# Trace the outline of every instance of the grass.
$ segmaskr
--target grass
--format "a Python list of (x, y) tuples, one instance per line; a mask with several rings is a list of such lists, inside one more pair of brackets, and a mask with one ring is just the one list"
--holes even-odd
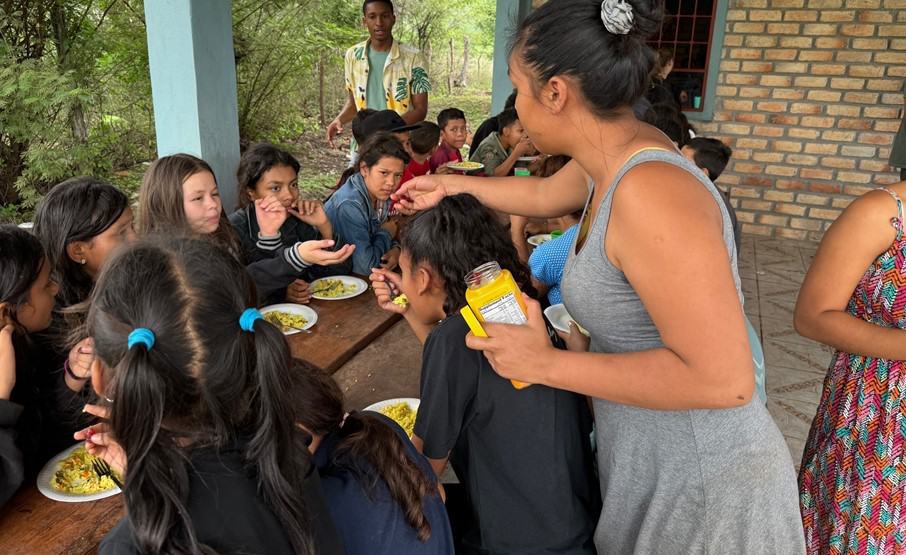
[(468, 89), (464, 90), (454, 89), (453, 94), (448, 96), (445, 93), (429, 96), (429, 107), (427, 120), (436, 122), (437, 113), (446, 108), (453, 107), (460, 109), (465, 113), (469, 126), (472, 131), (476, 130), (481, 123), (489, 117), (491, 105), (491, 92)]

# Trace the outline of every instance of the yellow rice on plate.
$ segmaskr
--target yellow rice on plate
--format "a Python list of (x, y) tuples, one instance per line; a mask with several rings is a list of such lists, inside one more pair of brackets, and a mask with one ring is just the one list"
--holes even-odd
[(399, 402), (387, 406), (381, 409), (380, 413), (390, 418), (402, 427), (409, 437), (411, 438), (414, 432), (414, 427), (417, 413), (411, 407), (407, 402)]
[(50, 484), (53, 490), (69, 494), (93, 494), (108, 491), (117, 487), (108, 476), (101, 478), (96, 474), (91, 464), (95, 457), (90, 455), (82, 445), (76, 449), (68, 456), (58, 463), (58, 468), (51, 479)]
[(322, 278), (316, 282), (317, 288), (311, 291), (312, 295), (316, 297), (329, 298), (335, 298), (354, 293), (358, 291), (358, 286), (354, 284), (346, 284), (342, 279), (328, 278)]
[(281, 331), (286, 332), (295, 329), (303, 329), (309, 322), (301, 315), (288, 312), (275, 310), (268, 312), (264, 315), (264, 319), (268, 322), (278, 327)]

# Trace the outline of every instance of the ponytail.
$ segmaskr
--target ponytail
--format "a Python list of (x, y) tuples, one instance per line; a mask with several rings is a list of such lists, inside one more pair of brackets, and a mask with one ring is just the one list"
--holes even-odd
[(430, 538), (431, 528), (423, 509), (422, 499), (438, 492), (437, 483), (434, 477), (429, 478), (421, 468), (409, 457), (403, 442), (394, 430), (378, 417), (364, 413), (354, 412), (347, 416), (342, 428), (341, 433), (344, 437), (333, 453), (332, 462), (337, 466), (351, 471), (363, 478), (355, 464), (355, 460), (366, 460), (373, 466), (377, 473), (370, 484), (365, 484), (367, 491), (373, 490), (379, 478), (384, 480), (392, 497), (400, 507), (408, 524), (415, 530), (419, 540), (425, 542)]
[[(408, 524), (415, 530), (420, 541), (427, 541), (431, 533), (430, 525), (423, 511), (422, 499), (438, 492), (437, 482), (432, 473), (428, 476), (409, 456), (403, 439), (380, 417), (365, 413), (354, 412), (346, 416), (344, 422), (343, 393), (333, 378), (307, 363), (295, 359), (292, 366), (293, 396), (301, 410), (297, 420), (316, 437), (335, 433), (341, 438), (331, 456), (332, 465), (355, 475), (370, 495), (381, 479), (385, 482), (392, 498), (400, 507)], [(360, 461), (368, 462), (375, 472), (364, 472)]]
[(301, 500), (304, 481), (311, 470), (311, 463), (303, 433), (295, 425), (295, 419), (288, 416), (293, 414), (293, 409), (288, 400), (287, 392), (291, 390), (292, 382), (289, 370), (292, 362), (288, 347), (282, 333), (276, 327), (259, 318), (252, 325), (256, 357), (254, 374), (257, 378), (252, 401), (251, 413), (255, 419), (255, 431), (247, 449), (246, 460), (258, 468), (259, 485), (265, 499), (283, 525), (285, 530), (296, 553), (314, 553), (308, 514)]
[[(185, 504), (188, 498), (189, 480), (185, 461), (174, 444), (171, 434), (162, 428), (166, 396), (172, 391), (163, 374), (155, 370), (150, 360), (152, 355), (144, 345), (131, 348), (125, 355), (116, 374), (114, 387), (116, 403), (111, 406), (111, 424), (114, 435), (128, 456), (124, 493), (127, 511), (140, 552), (145, 553), (173, 552), (199, 554), (211, 551), (198, 543), (191, 520)], [(191, 389), (191, 383), (177, 385)]]

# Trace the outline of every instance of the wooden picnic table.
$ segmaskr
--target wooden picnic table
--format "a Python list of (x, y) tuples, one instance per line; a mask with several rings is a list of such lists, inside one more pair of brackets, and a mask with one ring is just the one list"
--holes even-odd
[(378, 306), (373, 292), (369, 290), (351, 299), (337, 300), (322, 300), (312, 299), (309, 306), (318, 313), (317, 323), (309, 330), (313, 333), (297, 333), (287, 337), (293, 356), (310, 363), (325, 372), (332, 374), (357, 353), (382, 334), (402, 317), (383, 310)]
[(0, 511), (0, 553), (7, 555), (84, 555), (96, 553), (101, 540), (108, 532), (125, 514), (122, 495), (117, 495), (98, 501), (78, 503), (69, 503), (54, 501), (42, 495), (33, 483), (22, 488)]

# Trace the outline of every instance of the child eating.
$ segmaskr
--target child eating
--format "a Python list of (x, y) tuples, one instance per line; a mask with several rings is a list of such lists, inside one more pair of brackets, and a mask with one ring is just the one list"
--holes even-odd
[[(592, 538), (599, 509), (598, 487), (592, 463), (589, 436), (592, 418), (584, 396), (535, 385), (517, 391), (509, 381), (497, 375), (483, 354), (464, 345), (469, 329), (458, 309), (466, 305), (464, 275), (480, 265), (493, 260), (509, 270), (524, 292), (533, 292), (526, 267), (520, 263), (505, 227), (471, 194), (446, 197), (435, 207), (415, 216), (402, 236), (401, 275), (376, 268), (371, 277), (380, 307), (403, 315), (424, 346), (421, 379), (421, 399), (413, 439), (439, 476), (450, 461), (465, 491), (467, 510), (462, 515), (451, 511), (451, 521), (464, 521), (453, 530), (463, 552), (492, 553), (595, 553)], [(393, 303), (399, 293), (407, 296), (408, 306)]]
[[(301, 199), (299, 195), (298, 180), (299, 163), (293, 155), (270, 144), (263, 143), (250, 146), (242, 156), (237, 173), (240, 208), (229, 216), (229, 221), (239, 238), (245, 262), (254, 262), (274, 257), (297, 244), (325, 239), (333, 239), (335, 249), (346, 244), (334, 231), (321, 203), (317, 201)], [(320, 277), (348, 273), (351, 265), (345, 262), (330, 266), (310, 265), (287, 287), (285, 300), (296, 303), (308, 303), (311, 297), (309, 282)], [(263, 235), (256, 216), (255, 201), (263, 201), (273, 195), (287, 211), (288, 217), (276, 233), (270, 237)]]
[(345, 413), (341, 389), (331, 376), (297, 359), (293, 364), (294, 398), (300, 409), (299, 424), (314, 437), (309, 447), (320, 473), (327, 503), (342, 538), (347, 555), (393, 554), (404, 553), (415, 555), (445, 555), (453, 553), (452, 537), (437, 478), (427, 461), (414, 447), (403, 429), (395, 422), (382, 414), (368, 411)]
[[(158, 237), (137, 242), (116, 254), (106, 266), (93, 293), (86, 328), (95, 343), (96, 360), (92, 363), (92, 384), (99, 397), (108, 401), (109, 423), (101, 425), (117, 441), (126, 462), (123, 493), (126, 517), (104, 537), (99, 553), (343, 553), (342, 544), (328, 516), (319, 480), (306, 447), (307, 436), (293, 423), (290, 393), (291, 354), (281, 331), (265, 321), (255, 307), (254, 285), (235, 257), (204, 239)], [(124, 459), (104, 460), (120, 465)]]
[[(335, 251), (328, 250), (335, 246), (333, 239), (301, 242), (281, 250), (280, 255), (251, 262), (244, 260), (237, 235), (225, 216), (213, 171), (205, 161), (188, 154), (177, 154), (163, 157), (153, 162), (144, 175), (139, 197), (139, 234), (186, 234), (209, 238), (243, 262), (255, 281), (261, 300), (276, 294), (282, 295), (287, 287), (297, 279), (305, 269), (313, 265), (327, 266), (343, 262), (352, 254), (354, 247), (347, 245)], [(254, 202), (260, 237), (271, 238), (277, 236), (287, 217), (287, 210), (273, 194)]]
[(503, 177), (510, 174), (519, 158), (526, 156), (534, 152), (534, 148), (518, 118), (518, 114), (515, 109), (503, 111), (498, 117), (498, 131), (493, 132), (485, 138), (470, 157), (472, 161), (483, 163), (485, 175), (492, 177)]

